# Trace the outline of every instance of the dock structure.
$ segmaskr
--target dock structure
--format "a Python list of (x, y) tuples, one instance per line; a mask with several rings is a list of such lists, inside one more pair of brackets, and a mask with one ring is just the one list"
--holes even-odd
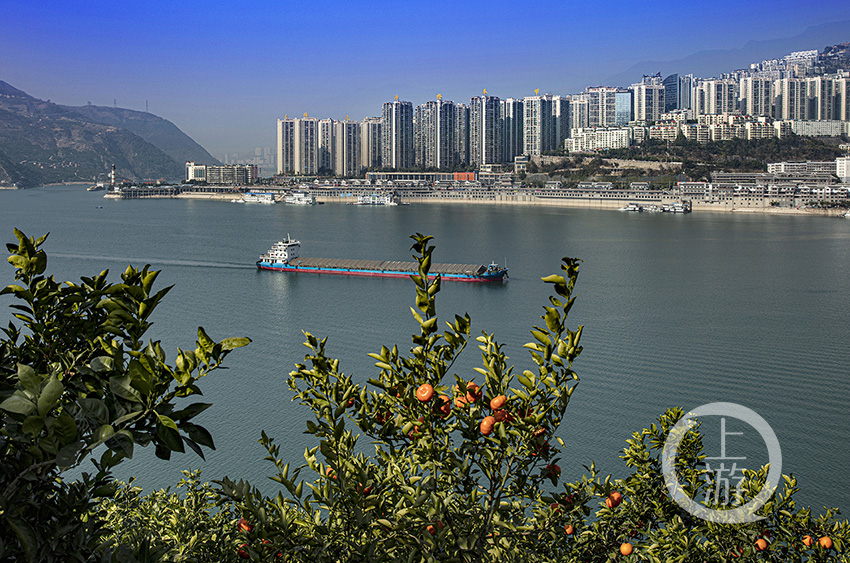
[[(296, 257), (289, 262), (290, 267), (309, 269), (319, 268), (324, 269), (389, 272), (402, 272), (411, 274), (416, 274), (418, 270), (418, 263), (410, 261), (387, 261), (352, 259), (336, 259), (301, 257)], [(487, 271), (487, 267), (483, 265), (471, 264), (436, 264), (431, 264), (429, 274), (462, 275), (480, 276)]]

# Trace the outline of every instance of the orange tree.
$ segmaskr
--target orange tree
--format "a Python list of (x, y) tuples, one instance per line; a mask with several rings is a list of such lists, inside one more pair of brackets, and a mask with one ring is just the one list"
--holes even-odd
[[(201, 394), (197, 381), (219, 367), (229, 352), (250, 342), (247, 338), (228, 338), (216, 343), (200, 327), (195, 350), (179, 350), (174, 366), (168, 364), (160, 342), (143, 342), (152, 312), (170, 288), (152, 291), (158, 272), (128, 267), (121, 277), (121, 283), (108, 283), (106, 271), (92, 277), (84, 277), (79, 284), (58, 282), (45, 274), (48, 256), (41, 247), (47, 236), (34, 239), (15, 229), (17, 242), (7, 245), (17, 281), (0, 291), (14, 296), (14, 316), (22, 325), (8, 324), (0, 338), (0, 551), (0, 560), (59, 561), (87, 560), (102, 547), (103, 522), (94, 515), (96, 498), (113, 493), (110, 469), (134, 453), (134, 445), (154, 445), (158, 457), (165, 459), (188, 448), (203, 456), (202, 447), (214, 448), (211, 434), (192, 420), (211, 405), (206, 403), (179, 404), (179, 400)], [(77, 480), (65, 479), (66, 471), (79, 466), (97, 447), (100, 454), (93, 473), (84, 472)]]
[[(841, 554), (848, 537), (847, 523), (836, 519), (833, 510), (817, 518), (794, 505), (795, 480), (787, 477), (784, 488), (761, 509), (764, 521), (743, 525), (713, 524), (691, 516), (668, 497), (661, 469), (660, 452), (669, 431), (684, 413), (674, 408), (650, 428), (634, 434), (622, 456), (631, 472), (625, 479), (602, 478), (592, 464), (580, 480), (562, 483), (556, 432), (579, 379), (571, 366), (580, 352), (581, 326), (574, 331), (566, 327), (580, 260), (563, 258), (562, 274), (542, 278), (554, 287), (540, 324), (531, 329), (533, 341), (526, 344), (533, 366), (516, 373), (493, 335), (484, 333), (476, 338), (483, 362), (470, 377), (453, 373), (453, 365), (471, 338), (469, 316), (455, 316), (442, 333), (438, 331), (435, 299), (441, 278), (429, 276), (433, 247), (428, 236), (416, 234), (412, 248), (418, 263), (415, 306), (410, 310), (420, 328), (407, 355), (394, 346), (373, 354), (379, 374), (365, 384), (356, 383), (326, 352), (326, 340), (306, 333), (306, 363), (298, 364), (287, 380), (296, 400), (308, 406), (315, 417), (305, 425), (319, 444), (304, 451), (305, 463), (296, 467), (281, 459), (279, 445), (263, 432), (262, 440), (282, 491), (271, 498), (244, 481), (219, 480), (223, 498), (237, 503), (245, 519), (240, 525), (244, 540), (237, 553), (244, 559), (325, 562), (374, 561), (605, 561), (615, 559), (658, 561), (825, 560)], [(675, 465), (682, 487), (693, 497), (705, 492), (701, 435), (691, 429), (680, 443)], [(754, 495), (765, 478), (765, 470), (749, 473), (744, 494)], [(367, 455), (359, 442), (364, 435), (374, 443), (374, 454)]]

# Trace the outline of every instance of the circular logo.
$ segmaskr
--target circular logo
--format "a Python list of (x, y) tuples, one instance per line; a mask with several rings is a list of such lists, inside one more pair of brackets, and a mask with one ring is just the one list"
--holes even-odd
[[(782, 458), (780, 445), (773, 430), (761, 416), (749, 408), (734, 403), (716, 402), (701, 406), (689, 412), (671, 429), (662, 451), (662, 470), (666, 485), (674, 501), (689, 513), (705, 520), (718, 523), (739, 523), (754, 522), (765, 518), (756, 514), (757, 510), (762, 507), (773, 494), (777, 487), (781, 478), (781, 466)], [(730, 509), (717, 509), (708, 507), (687, 496), (679, 483), (675, 468), (675, 461), (679, 446), (686, 433), (696, 425), (695, 418), (700, 416), (718, 416), (734, 418), (745, 422), (758, 432), (766, 444), (769, 460), (769, 468), (765, 484), (756, 496), (744, 505)], [(725, 458), (725, 445), (722, 457), (713, 459), (741, 459), (739, 458)], [(722, 432), (725, 432), (725, 422)]]

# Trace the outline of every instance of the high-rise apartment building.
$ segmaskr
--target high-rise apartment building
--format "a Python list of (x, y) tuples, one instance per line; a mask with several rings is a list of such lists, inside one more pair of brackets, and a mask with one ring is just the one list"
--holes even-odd
[(552, 110), (553, 98), (551, 94), (524, 97), (523, 101), (524, 113), (524, 153), (531, 156), (537, 156), (555, 149), (557, 144)]
[(455, 122), (455, 110), (453, 102), (439, 99), (417, 106), (415, 113), (415, 149), (417, 166), (435, 169), (448, 169), (455, 165), (455, 135), (456, 131)]
[(294, 168), (293, 160), (294, 152), (294, 130), (295, 120), (286, 118), (277, 120), (277, 133), (276, 174), (281, 175), (293, 172)]
[(454, 104), (455, 152), (453, 160), (458, 165), (468, 165), (470, 156), (470, 147), (469, 142), (470, 136), (469, 132), (470, 118), (470, 109), (468, 105), (460, 103)]
[(783, 78), (774, 82), (774, 117), (779, 120), (785, 121), (800, 120), (807, 120), (807, 114), (806, 86), (803, 79), (795, 78)]
[(517, 156), (524, 154), (524, 113), (523, 100), (511, 98), (500, 101), (502, 140), (502, 160), (506, 162), (511, 162)]
[(678, 74), (671, 74), (664, 78), (662, 82), (664, 89), (664, 113), (680, 109), (680, 82)]
[[(626, 126), (631, 119), (631, 92), (620, 88), (599, 86), (587, 88), (584, 95), (588, 101), (588, 126), (592, 128), (603, 127)], [(574, 128), (579, 127), (574, 124)]]
[(334, 164), (333, 171), (336, 176), (349, 177), (359, 176), (361, 170), (360, 155), (361, 153), (360, 126), (357, 122), (346, 120), (344, 121), (338, 121), (334, 123)]
[(362, 168), (380, 168), (382, 165), (382, 137), (381, 133), (382, 123), (382, 117), (367, 117), (360, 124), (360, 137), (361, 153), (360, 160)]
[(570, 129), (568, 133), (568, 137), (572, 135), (571, 130), (578, 128), (589, 128), (589, 102), (586, 95), (582, 94), (577, 95), (572, 95), (570, 102)]
[(770, 78), (762, 76), (747, 76), (740, 79), (739, 94), (739, 107), (744, 114), (754, 117), (769, 117), (773, 115), (773, 86)]
[(571, 103), (569, 96), (557, 96), (552, 96), (552, 114), (555, 146), (553, 150), (559, 150), (563, 148), (565, 139), (569, 137), (572, 126), (570, 121), (571, 115), (570, 105)]
[(413, 121), (413, 107), (411, 102), (396, 100), (392, 102), (385, 102), (383, 106), (381, 127), (382, 141), (382, 166), (397, 169), (410, 168), (414, 166)]
[(329, 173), (334, 169), (335, 163), (335, 156), (334, 152), (335, 148), (334, 138), (335, 126), (335, 120), (329, 119), (322, 119), (318, 121), (318, 137), (317, 150), (318, 170), (324, 173)]
[(296, 174), (313, 175), (318, 173), (318, 120), (314, 118), (286, 118), (278, 121), (278, 137), (277, 141), (278, 151), (277, 168), (279, 174)]
[(644, 76), (640, 83), (633, 84), (630, 88), (632, 95), (632, 102), (633, 120), (651, 123), (660, 120), (661, 115), (665, 110), (665, 87), (662, 79), (659, 74), (655, 76)]
[(469, 133), (469, 144), (470, 150), (469, 163), (477, 166), (500, 163), (501, 161), (500, 101), (498, 97), (486, 95), (471, 98), (470, 104)]
[(706, 80), (700, 80), (697, 85), (695, 115), (717, 115), (727, 113), (732, 113), (737, 110), (738, 92), (738, 82), (733, 79), (708, 79)]

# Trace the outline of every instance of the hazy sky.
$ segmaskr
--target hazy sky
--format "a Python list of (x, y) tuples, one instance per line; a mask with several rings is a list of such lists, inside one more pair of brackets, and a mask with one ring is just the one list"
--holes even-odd
[(286, 115), (360, 119), (379, 114), (381, 103), (397, 96), (418, 104), (442, 94), (444, 100), (466, 101), (484, 89), (499, 97), (532, 95), (534, 89), (561, 94), (576, 93), (643, 60), (671, 61), (701, 50), (739, 48), (748, 42), (795, 36), (810, 26), (850, 17), (847, 0), (668, 1), (642, 2), (599, 0), (589, 2), (470, 0), (411, 2), (323, 0), (234, 2), (94, 0), (0, 0), (0, 79), (36, 97), (68, 105), (113, 105), (144, 111), (147, 99), (151, 112), (168, 119), (217, 156), (233, 151), (246, 152), (257, 146), (273, 146), (276, 119)]

